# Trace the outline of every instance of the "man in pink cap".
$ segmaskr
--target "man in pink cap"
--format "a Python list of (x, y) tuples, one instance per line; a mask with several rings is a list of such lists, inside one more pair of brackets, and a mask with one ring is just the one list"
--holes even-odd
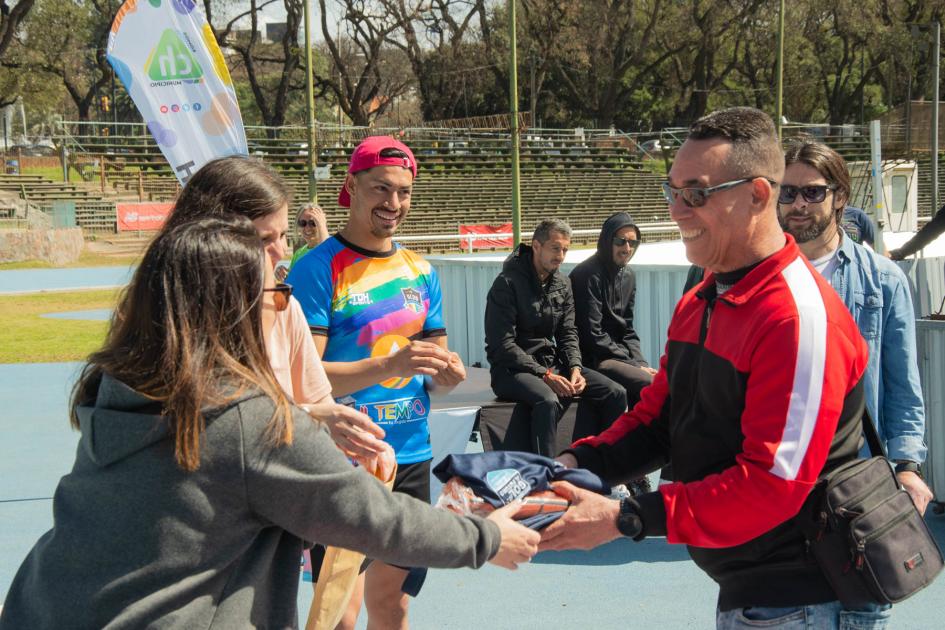
[[(297, 261), (287, 279), (303, 309), (337, 400), (367, 414), (383, 429), (397, 456), (398, 470), (393, 490), (430, 502), (430, 461), (432, 457), (427, 419), (430, 408), (429, 389), (453, 387), (465, 378), (465, 369), (459, 356), (449, 351), (442, 313), (440, 286), (435, 270), (420, 256), (394, 243), (392, 237), (409, 212), (413, 181), (417, 174), (417, 163), (409, 147), (388, 136), (367, 137), (353, 152), (345, 181), (338, 198), (340, 206), (350, 208), (346, 227)], [(386, 628), (407, 628), (408, 592), (416, 593), (423, 574), (403, 568), (374, 562), (362, 576), (340, 628), (353, 628), (364, 597), (371, 623)], [(351, 426), (348, 444), (356, 456), (359, 430)], [(319, 563), (313, 549), (313, 566)]]

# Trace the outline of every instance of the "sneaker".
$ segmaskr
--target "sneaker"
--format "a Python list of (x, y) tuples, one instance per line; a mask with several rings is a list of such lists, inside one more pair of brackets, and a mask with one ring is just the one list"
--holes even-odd
[(648, 477), (644, 476), (630, 482), (627, 486), (632, 496), (636, 497), (648, 493), (652, 491), (651, 485)]

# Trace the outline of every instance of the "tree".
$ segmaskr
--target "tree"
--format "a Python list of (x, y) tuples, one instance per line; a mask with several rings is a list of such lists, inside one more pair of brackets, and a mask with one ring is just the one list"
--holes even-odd
[(16, 2), (7, 2), (7, 0), (0, 0), (0, 62), (5, 68), (0, 78), (0, 108), (4, 107), (13, 103), (22, 96), (31, 94), (37, 82), (24, 73), (14, 71), (2, 62), (7, 61), (6, 53), (17, 41), (15, 36), (35, 3), (35, 0), (20, 0)]
[(0, 0), (0, 60), (3, 60), (6, 51), (13, 42), (16, 33), (20, 25), (29, 13), (36, 0), (19, 0), (15, 2), (8, 3), (7, 0)]
[[(531, 21), (540, 19), (549, 26), (544, 29), (532, 29), (531, 38), (539, 40), (537, 46), (541, 57), (551, 57), (555, 81), (560, 84), (571, 110), (582, 114), (582, 118), (601, 127), (626, 124), (638, 120), (651, 104), (637, 99), (651, 83), (661, 68), (683, 48), (680, 44), (672, 43), (662, 48), (656, 45), (658, 37), (666, 28), (666, 3), (661, 0), (592, 0), (567, 6), (572, 3), (551, 2), (559, 7), (555, 11), (541, 8), (546, 2), (539, 3), (532, 0), (522, 4), (526, 7), (537, 5), (526, 12)], [(546, 16), (556, 13), (572, 23), (561, 28), (550, 24)], [(553, 39), (552, 45), (546, 44), (545, 39)]]
[(906, 100), (927, 98), (931, 91), (931, 79), (933, 63), (933, 48), (929, 26), (935, 22), (942, 23), (942, 14), (945, 9), (941, 0), (882, 0), (877, 7), (878, 19), (886, 31), (882, 40), (870, 42), (869, 49), (874, 55), (879, 48), (883, 51), (882, 57), (885, 61), (874, 65), (878, 85), (871, 86), (874, 90), (878, 87), (882, 92), (878, 105), (891, 107), (903, 104)]
[(686, 4), (679, 3), (678, 23), (670, 41), (679, 42), (681, 38), (685, 43), (679, 54), (672, 57), (671, 76), (679, 91), (677, 96), (673, 120), (674, 124), (687, 124), (708, 112), (713, 94), (721, 94), (724, 103), (729, 105), (734, 95), (736, 102), (744, 102), (745, 94), (735, 95), (727, 90), (732, 89), (729, 80), (738, 65), (744, 43), (742, 39), (743, 32), (752, 17), (766, 3), (762, 0), (730, 0), (720, 3), (703, 0), (690, 0)]
[(106, 59), (107, 39), (117, 2), (106, 0), (37, 0), (15, 48), (4, 62), (4, 66), (22, 72), (41, 72), (59, 79), (76, 108), (79, 121), (89, 121), (100, 91), (111, 81), (112, 71)]
[(871, 42), (883, 40), (886, 29), (878, 18), (877, 3), (871, 0), (839, 0), (834, 2), (821, 4), (809, 3), (802, 23), (806, 32), (820, 34), (810, 39), (809, 44), (818, 66), (817, 78), (824, 97), (830, 125), (840, 125), (852, 121), (859, 106), (862, 94), (867, 84), (880, 78), (876, 67), (885, 60), (886, 51), (875, 46), (870, 50)]
[(406, 55), (416, 81), (421, 103), (421, 114), (425, 120), (440, 120), (478, 115), (477, 107), (478, 99), (474, 96), (472, 100), (474, 110), (470, 112), (470, 94), (481, 94), (482, 87), (478, 78), (486, 61), (476, 26), (486, 16), (485, 0), (431, 0), (428, 4), (403, 0), (383, 0), (384, 7), (399, 22), (398, 27), (387, 40)]
[[(245, 77), (264, 126), (278, 127), (286, 123), (286, 117), (290, 107), (292, 92), (300, 90), (304, 81), (302, 53), (299, 43), (299, 32), (303, 14), (303, 0), (281, 0), (286, 16), (286, 28), (279, 41), (271, 43), (263, 41), (259, 30), (262, 9), (274, 4), (276, 0), (249, 0), (249, 7), (228, 20), (221, 28), (214, 27), (214, 32), (220, 45), (234, 52), (237, 62), (232, 68), (236, 82)], [(212, 0), (204, 0), (205, 16), (213, 28), (214, 4), (224, 5), (233, 3), (217, 3)], [(248, 21), (249, 30), (239, 28)]]
[(328, 55), (332, 62), (332, 72), (327, 76), (315, 76), (316, 83), (324, 91), (330, 91), (353, 124), (367, 126), (390, 107), (395, 99), (406, 93), (413, 83), (408, 61), (389, 43), (389, 39), (400, 24), (397, 16), (389, 11), (383, 2), (370, 0), (333, 0), (337, 9), (334, 13), (343, 16), (337, 25), (329, 25), (326, 0), (319, 0), (321, 28)]

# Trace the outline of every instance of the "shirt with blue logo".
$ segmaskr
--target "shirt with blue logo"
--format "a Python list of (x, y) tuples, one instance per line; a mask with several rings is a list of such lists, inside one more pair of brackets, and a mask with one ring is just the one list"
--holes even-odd
[[(328, 336), (322, 362), (349, 362), (393, 354), (413, 340), (446, 335), (439, 282), (434, 269), (421, 256), (397, 245), (389, 252), (373, 252), (357, 247), (335, 234), (296, 262), (287, 280), (302, 308), (312, 332)], [(395, 450), (398, 464), (416, 463), (432, 458), (428, 424), (430, 402), (423, 376), (395, 377), (353, 393), (338, 402), (353, 402), (354, 408), (366, 414), (385, 430), (385, 439)]]

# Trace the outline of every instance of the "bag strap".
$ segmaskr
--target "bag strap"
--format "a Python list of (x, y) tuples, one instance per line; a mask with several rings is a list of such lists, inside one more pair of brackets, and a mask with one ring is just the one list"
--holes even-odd
[(887, 457), (886, 451), (880, 439), (875, 426), (866, 408), (864, 408), (862, 417), (863, 431), (872, 456), (878, 456)]

